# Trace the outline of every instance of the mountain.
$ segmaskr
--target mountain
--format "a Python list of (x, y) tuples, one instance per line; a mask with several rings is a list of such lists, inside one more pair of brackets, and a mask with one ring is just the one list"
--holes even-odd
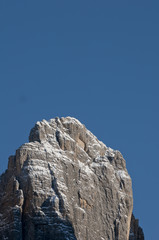
[(100, 141), (82, 124), (75, 118), (68, 117), (64, 118), (56, 118), (49, 121), (44, 120), (36, 123), (29, 136), (29, 143), (26, 143), (17, 150), (15, 156), (9, 156), (8, 168), (4, 174), (0, 176), (0, 239), (5, 240), (91, 240), (144, 240), (142, 229), (138, 226), (138, 222), (132, 214), (133, 204), (132, 188), (131, 179), (126, 169), (125, 161), (121, 153), (106, 146)]

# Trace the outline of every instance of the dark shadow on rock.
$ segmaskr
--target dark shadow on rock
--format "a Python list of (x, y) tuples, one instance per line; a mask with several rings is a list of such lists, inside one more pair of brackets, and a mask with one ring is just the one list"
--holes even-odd
[(42, 205), (41, 206), (41, 210), (43, 211), (36, 211), (32, 213), (32, 217), (30, 219), (29, 215), (25, 215), (23, 218), (23, 240), (77, 240), (76, 235), (75, 237), (74, 229), (71, 222), (68, 220), (67, 216), (64, 218), (59, 216), (56, 211), (55, 210), (55, 200), (56, 196), (52, 197), (50, 197), (44, 201)]

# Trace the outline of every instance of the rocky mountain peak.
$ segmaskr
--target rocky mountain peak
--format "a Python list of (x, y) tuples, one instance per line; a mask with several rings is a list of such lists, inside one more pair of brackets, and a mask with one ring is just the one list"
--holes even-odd
[(144, 239), (142, 232), (139, 236), (134, 233), (139, 227), (135, 224), (135, 220), (131, 221), (132, 215), (133, 201), (131, 179), (126, 169), (125, 161), (121, 153), (108, 147), (100, 141), (82, 124), (76, 119), (71, 117), (61, 118), (58, 117), (49, 121), (44, 120), (36, 123), (30, 134), (28, 143), (23, 144), (16, 152), (15, 156), (10, 156), (8, 164), (8, 170), (0, 177), (0, 239), (19, 240), (49, 239), (60, 240), (92, 240), (90, 239), (101, 240), (107, 239), (114, 240), (133, 240)]

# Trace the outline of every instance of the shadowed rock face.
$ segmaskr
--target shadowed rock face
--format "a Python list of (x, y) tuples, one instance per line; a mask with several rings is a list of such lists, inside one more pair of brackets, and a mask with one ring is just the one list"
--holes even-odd
[(144, 236), (142, 228), (139, 226), (139, 222), (137, 218), (136, 220), (133, 214), (132, 215), (130, 229), (130, 235), (129, 240), (144, 240)]
[[(16, 151), (16, 155), (9, 158), (8, 169), (0, 178), (0, 239), (17, 240), (93, 240), (128, 240), (129, 236), (133, 204), (131, 179), (127, 172), (125, 162), (120, 152), (107, 147), (101, 142), (77, 120), (69, 117), (59, 119), (58, 118), (48, 121), (37, 122), (35, 126), (30, 132), (29, 143), (24, 144)], [(134, 240), (144, 239), (134, 235), (137, 238), (129, 238)], [(131, 237), (134, 230), (131, 223)]]

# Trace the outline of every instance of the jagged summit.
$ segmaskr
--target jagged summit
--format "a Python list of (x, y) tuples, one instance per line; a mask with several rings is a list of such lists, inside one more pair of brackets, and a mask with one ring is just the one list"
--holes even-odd
[[(9, 158), (8, 169), (1, 177), (0, 192), (0, 239), (19, 240), (41, 240), (45, 239), (62, 240), (85, 240), (101, 240), (105, 239), (116, 240), (128, 240), (129, 237), (133, 203), (131, 179), (127, 172), (125, 162), (121, 153), (108, 147), (100, 141), (82, 124), (77, 119), (70, 117), (64, 118), (56, 118), (49, 121), (44, 120), (36, 123), (29, 136), (29, 143), (25, 143), (16, 151), (16, 155)], [(136, 235), (135, 231), (131, 229), (130, 240), (144, 239)], [(131, 228), (135, 225), (131, 224)]]

